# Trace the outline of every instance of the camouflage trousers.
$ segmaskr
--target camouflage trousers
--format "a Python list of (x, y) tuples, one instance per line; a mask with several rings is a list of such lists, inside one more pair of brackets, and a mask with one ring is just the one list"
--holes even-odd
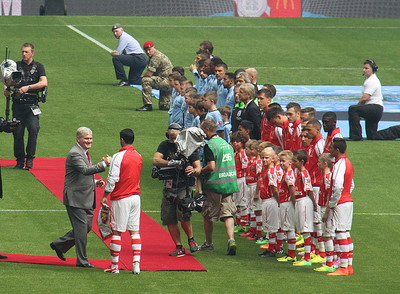
[(159, 110), (168, 110), (170, 105), (171, 90), (169, 86), (168, 79), (155, 76), (149, 77), (142, 77), (142, 97), (144, 105), (148, 104), (152, 104), (152, 89), (156, 89), (160, 90), (159, 105)]

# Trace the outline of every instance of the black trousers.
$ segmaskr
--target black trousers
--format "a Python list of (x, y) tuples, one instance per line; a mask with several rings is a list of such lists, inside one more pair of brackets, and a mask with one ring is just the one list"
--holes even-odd
[(350, 134), (350, 138), (354, 140), (362, 140), (362, 130), (360, 122), (361, 118), (364, 118), (366, 131), (367, 139), (372, 140), (375, 138), (378, 128), (378, 124), (382, 117), (383, 112), (383, 108), (381, 105), (373, 104), (368, 104), (364, 105), (353, 105), (349, 107), (348, 111), (348, 115)]
[[(147, 56), (144, 54), (137, 54), (127, 55), (123, 54), (123, 55), (112, 56), (112, 60), (114, 67), (117, 80), (120, 80), (131, 84), (140, 85), (141, 83), (141, 75), (143, 71), (147, 65)], [(126, 76), (124, 66), (129, 66), (130, 68), (128, 78)]]
[[(21, 124), (15, 129), (13, 133), (14, 139), (14, 155), (18, 163), (24, 163), (25, 158), (30, 159), (36, 158), (35, 157), (37, 143), (37, 139), (40, 128), (39, 120), (39, 116), (33, 114), (31, 109), (29, 105), (25, 104), (21, 104), (13, 103), (12, 109), (13, 111), (13, 117), (21, 121)], [(28, 132), (28, 138), (25, 153), (24, 138), (25, 128)]]
[(400, 125), (394, 125), (396, 126), (389, 127), (389, 128), (378, 131), (374, 139), (375, 140), (392, 140), (400, 138)]

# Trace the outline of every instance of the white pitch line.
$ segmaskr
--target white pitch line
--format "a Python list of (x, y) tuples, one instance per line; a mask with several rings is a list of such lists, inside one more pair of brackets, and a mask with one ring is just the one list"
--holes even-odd
[(113, 50), (111, 49), (88, 35), (77, 29), (73, 26), (71, 25), (67, 25), (67, 27), (74, 31), (88, 40), (96, 44), (97, 45), (110, 53)]
[[(67, 211), (65, 209), (63, 210), (22, 210), (14, 209), (16, 210), (10, 209), (0, 209), (0, 212), (63, 212)], [(354, 215), (360, 215), (379, 216), (400, 216), (400, 213), (354, 213)], [(160, 211), (156, 210), (150, 210), (146, 211), (143, 212), (147, 213), (160, 213)]]
[[(265, 69), (286, 70), (348, 70), (355, 71), (353, 70), (358, 70), (361, 68), (348, 68), (326, 67), (273, 67), (255, 66), (251, 66), (260, 69)], [(71, 25), (67, 25), (67, 27), (99, 46), (109, 52), (113, 51), (112, 50), (103, 44)], [(250, 66), (233, 66), (232, 66), (230, 67), (239, 68), (246, 68)], [(385, 68), (385, 70), (394, 70), (394, 68)], [(91, 25), (86, 25), (89, 26)]]
[(0, 212), (63, 212), (67, 211), (65, 209), (61, 210), (19, 210), (5, 209), (1, 209)]
[[(136, 24), (135, 24), (130, 25), (124, 25), (124, 27), (128, 27), (153, 28), (214, 28), (218, 29), (221, 28), (244, 29), (314, 29), (364, 29), (370, 30), (372, 29), (377, 30), (396, 29), (394, 30), (400, 29), (400, 26), (389, 26), (387, 27), (377, 26), (320, 26), (267, 26), (269, 25), (264, 26), (260, 25), (256, 26), (227, 25), (163, 25)], [(62, 24), (24, 24), (0, 24), (3, 26), (29, 26), (52, 27), (62, 27), (66, 25)], [(91, 27), (112, 27), (108, 24), (95, 25), (83, 24), (74, 24), (70, 26)]]
[(353, 213), (356, 215), (364, 215), (379, 216), (400, 216), (400, 213)]

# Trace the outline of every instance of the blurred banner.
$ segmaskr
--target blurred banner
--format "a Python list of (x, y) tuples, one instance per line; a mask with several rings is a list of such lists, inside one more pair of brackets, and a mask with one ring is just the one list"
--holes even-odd
[(3, 16), (9, 15), (18, 16), (22, 15), (22, 6), (21, 4), (22, 0), (0, 0), (0, 15), (5, 15)]
[(234, 0), (234, 15), (244, 17), (302, 17), (302, 5), (301, 0)]
[(19, 15), (43, 15), (120, 16), (230, 16), (253, 17), (334, 17), (357, 18), (400, 18), (400, 0), (145, 0), (28, 0), (0, 0), (0, 15), (4, 16)]

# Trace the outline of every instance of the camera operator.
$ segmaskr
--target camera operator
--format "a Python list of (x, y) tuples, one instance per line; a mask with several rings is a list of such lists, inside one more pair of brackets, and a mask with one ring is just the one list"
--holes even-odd
[[(13, 117), (21, 121), (21, 124), (17, 127), (13, 133), (14, 137), (14, 153), (17, 163), (14, 169), (32, 168), (36, 150), (37, 138), (40, 127), (39, 122), (39, 115), (41, 112), (38, 106), (39, 98), (38, 94), (42, 89), (48, 85), (47, 79), (44, 67), (42, 64), (33, 60), (34, 52), (34, 45), (29, 43), (24, 43), (21, 48), (22, 54), (22, 60), (17, 63), (17, 69), (22, 72), (22, 79), (20, 83), (15, 86), (15, 90), (12, 95), (13, 105), (12, 104)], [(24, 135), (25, 127), (28, 131), (28, 139), (25, 154), (24, 139)], [(12, 94), (4, 85), (4, 94), (7, 98)]]
[(168, 255), (179, 257), (186, 254), (181, 242), (180, 234), (180, 230), (177, 222), (180, 221), (182, 227), (188, 238), (188, 242), (191, 252), (198, 251), (198, 246), (193, 237), (192, 225), (190, 218), (192, 213), (188, 210), (184, 209), (178, 203), (187, 196), (191, 194), (195, 180), (193, 175), (199, 173), (201, 169), (199, 158), (198, 151), (194, 152), (187, 160), (181, 155), (177, 155), (177, 149), (176, 140), (181, 128), (180, 124), (172, 123), (168, 128), (166, 135), (168, 139), (160, 143), (156, 152), (153, 157), (153, 165), (161, 168), (172, 167), (173, 171), (173, 175), (168, 179), (164, 180), (163, 197), (161, 207), (161, 217), (163, 225), (167, 226), (171, 237), (176, 246), (176, 250)]

